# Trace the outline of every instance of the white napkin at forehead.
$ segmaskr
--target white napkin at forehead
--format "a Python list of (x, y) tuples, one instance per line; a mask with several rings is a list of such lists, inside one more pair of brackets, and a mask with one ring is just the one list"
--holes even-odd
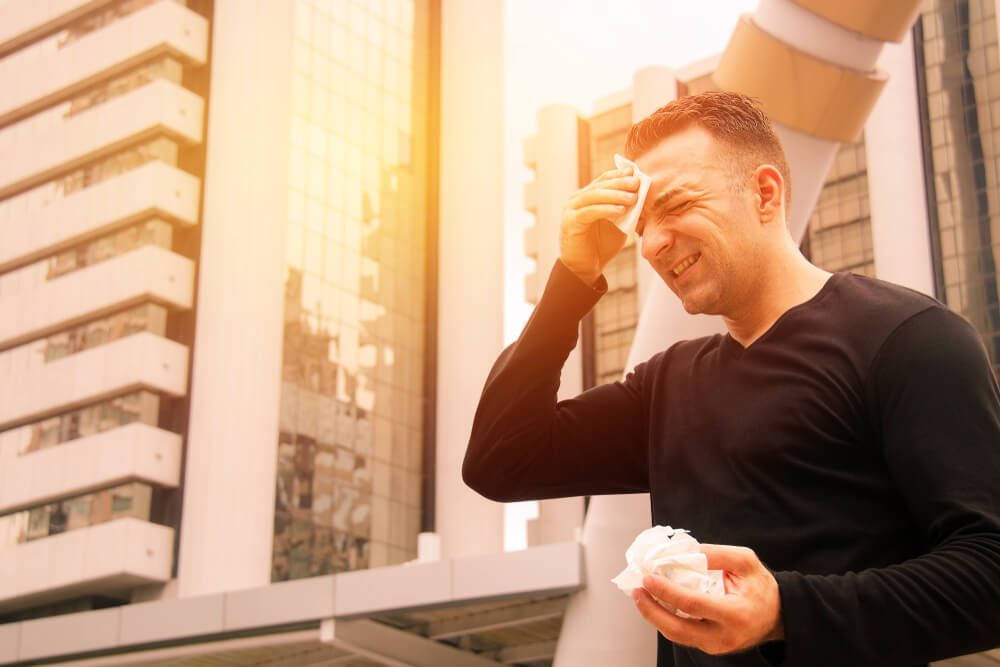
[[(626, 552), (627, 567), (612, 580), (629, 597), (633, 589), (642, 587), (642, 576), (653, 574), (664, 577), (683, 587), (711, 595), (725, 595), (725, 589), (722, 570), (708, 570), (706, 556), (700, 551), (699, 544), (686, 530), (674, 529), (669, 526), (655, 526), (640, 533)], [(661, 605), (682, 618), (698, 619), (659, 600)]]
[(627, 236), (634, 232), (650, 186), (651, 178), (639, 169), (635, 163), (620, 155), (615, 154), (614, 161), (617, 168), (622, 170), (626, 167), (631, 167), (634, 175), (639, 178), (640, 184), (636, 201), (615, 223)]

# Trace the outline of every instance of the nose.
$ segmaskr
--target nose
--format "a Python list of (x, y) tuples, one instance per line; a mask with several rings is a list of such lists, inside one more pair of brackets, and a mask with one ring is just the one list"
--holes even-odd
[(649, 262), (655, 264), (659, 256), (669, 251), (674, 243), (674, 233), (663, 225), (657, 225), (650, 229), (647, 228), (641, 239), (641, 255)]

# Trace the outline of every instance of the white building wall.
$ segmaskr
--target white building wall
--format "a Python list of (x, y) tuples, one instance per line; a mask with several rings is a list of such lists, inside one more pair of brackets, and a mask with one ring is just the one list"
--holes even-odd
[(178, 562), (178, 596), (184, 597), (264, 585), (270, 581), (276, 465), (284, 291), (284, 254), (290, 118), (292, 3), (243, 0), (216, 0), (213, 20), (212, 75), (206, 131), (208, 138), (195, 341), (193, 348), (191, 399)]
[(924, 158), (920, 127), (912, 37), (908, 35), (902, 43), (886, 45), (878, 64), (890, 74), (889, 81), (866, 124), (865, 140), (872, 236), (876, 273), (878, 277), (934, 296), (934, 280), (924, 178)]
[(502, 349), (503, 261), (503, 99), (502, 1), (498, 0), (441, 0), (441, 35), (439, 261), (435, 500), (435, 520), (443, 558), (503, 551), (503, 505), (482, 498), (463, 483), (461, 468), (478, 399), (490, 367)]

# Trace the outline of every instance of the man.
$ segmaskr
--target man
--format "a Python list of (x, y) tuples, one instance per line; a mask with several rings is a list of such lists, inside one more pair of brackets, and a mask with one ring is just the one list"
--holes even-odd
[[(594, 388), (571, 400), (556, 402), (561, 367), (574, 345), (579, 321), (607, 289), (601, 270), (624, 245), (625, 237), (612, 223), (634, 202), (639, 180), (627, 170), (609, 170), (571, 197), (562, 221), (561, 256), (522, 335), (496, 362), (482, 394), (462, 472), (467, 483), (485, 496), (504, 501), (589, 494), (650, 492), (653, 522), (687, 528), (702, 542), (741, 546), (705, 546), (710, 568), (726, 570), (726, 596), (701, 595), (651, 576), (633, 594), (639, 613), (660, 632), (658, 665), (912, 665), (1000, 645), (1000, 396), (977, 332), (936, 301), (898, 286), (846, 273), (831, 275), (806, 261), (788, 232), (789, 172), (783, 152), (765, 115), (749, 97), (719, 92), (677, 99), (632, 127), (625, 152), (653, 180), (637, 226), (643, 256), (691, 313), (720, 314), (729, 333), (678, 343), (636, 367), (622, 382)], [(703, 620), (683, 619), (668, 612), (652, 596)]]

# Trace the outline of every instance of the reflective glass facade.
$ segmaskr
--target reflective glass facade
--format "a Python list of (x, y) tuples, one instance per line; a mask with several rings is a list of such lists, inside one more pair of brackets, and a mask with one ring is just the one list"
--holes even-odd
[(108, 156), (89, 162), (85, 165), (69, 171), (50, 181), (0, 200), (0, 219), (7, 218), (15, 220), (26, 217), (59, 199), (63, 198), (156, 160), (172, 166), (177, 166), (179, 149), (177, 143), (165, 137), (160, 137), (140, 142)]
[(427, 209), (427, 118), (428, 2), (409, 0), (348, 1), (296, 0), (289, 159), (285, 297), (272, 581), (399, 563), (415, 557), (420, 521), (424, 373)]
[(156, 425), (159, 416), (160, 398), (157, 394), (147, 391), (136, 391), (117, 397), (101, 401), (51, 417), (0, 432), (0, 465), (5, 460), (27, 455), (37, 451), (96, 434), (135, 422)]
[(34, 289), (46, 282), (144, 246), (153, 245), (170, 250), (173, 230), (170, 224), (158, 219), (149, 219), (123, 228), (59, 252), (41, 260), (0, 274), (0, 297)]
[(25, 542), (126, 517), (141, 519), (149, 519), (152, 499), (152, 488), (145, 484), (134, 482), (94, 492), (39, 505), (32, 508), (0, 516), (0, 549), (12, 547)]
[(167, 315), (166, 308), (150, 303), (124, 310), (116, 314), (92, 320), (36, 340), (0, 351), (0, 373), (26, 374), (39, 371), (43, 365), (76, 353), (118, 340), (134, 333), (146, 331), (162, 336), (165, 332)]
[(830, 272), (846, 271), (875, 277), (875, 271), (869, 200), (865, 145), (863, 136), (854, 142), (842, 144), (828, 173), (808, 223), (806, 235), (802, 243), (803, 253), (816, 265)]
[(937, 296), (969, 319), (980, 332), (996, 368), (1000, 368), (1000, 305), (997, 268), (1000, 251), (1000, 81), (996, 0), (926, 0), (913, 32), (924, 140), (925, 171), (935, 264)]

